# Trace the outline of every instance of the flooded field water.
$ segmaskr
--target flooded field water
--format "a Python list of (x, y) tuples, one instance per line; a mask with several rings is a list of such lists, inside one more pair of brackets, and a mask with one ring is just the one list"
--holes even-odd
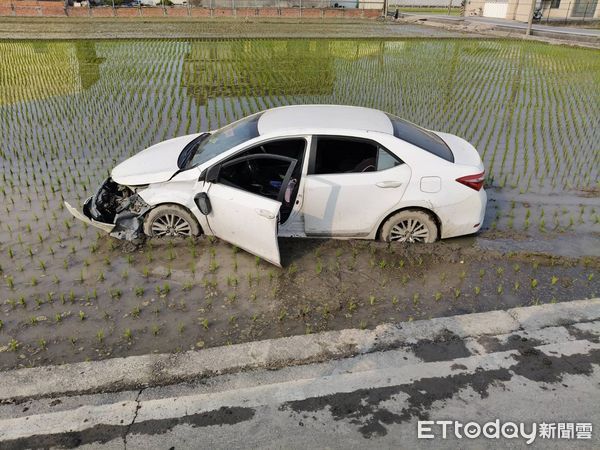
[[(157, 351), (164, 352), (347, 327), (372, 327), (380, 323), (589, 297), (598, 294), (600, 244), (600, 51), (529, 42), (496, 40), (258, 39), (254, 40), (172, 40), (0, 42), (0, 165), (2, 169), (0, 232), (0, 368), (64, 362)], [(178, 135), (213, 129), (257, 111), (282, 104), (335, 103), (373, 107), (393, 113), (426, 127), (463, 136), (478, 148), (486, 165), (489, 202), (485, 224), (480, 236), (456, 239), (416, 248), (347, 241), (282, 240), (283, 270), (216, 240), (202, 239), (191, 242), (152, 242), (136, 250), (72, 219), (62, 205), (63, 199), (78, 204), (91, 194), (116, 163), (154, 143)]]

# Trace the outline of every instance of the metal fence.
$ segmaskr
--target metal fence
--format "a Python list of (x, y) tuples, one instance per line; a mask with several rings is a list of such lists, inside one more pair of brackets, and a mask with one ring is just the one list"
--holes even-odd
[(358, 7), (349, 7), (336, 1), (310, 0), (285, 0), (281, 1), (273, 0), (203, 0), (201, 5), (184, 4), (180, 5), (170, 5), (159, 3), (153, 6), (139, 5), (100, 5), (84, 4), (80, 7), (75, 6), (68, 9), (68, 15), (86, 15), (81, 12), (87, 10), (89, 15), (94, 16), (169, 16), (222, 17), (250, 17), (254, 16), (265, 17), (349, 18), (376, 18), (381, 16), (383, 7), (383, 1), (376, 1), (364, 2)]
[[(103, 17), (119, 16), (128, 17), (184, 16), (203, 17), (252, 17), (351, 18), (365, 18), (374, 19), (382, 16), (385, 0), (126, 0), (93, 0), (89, 1), (61, 0), (0, 0), (0, 16), (80, 16)], [(470, 0), (463, 2), (459, 0), (388, 0), (388, 14), (394, 15), (395, 11), (429, 14), (433, 13), (472, 16), (483, 15), (490, 5), (504, 6), (502, 16), (492, 15), (503, 19), (527, 22), (531, 13), (531, 0)], [(580, 23), (600, 20), (599, 0), (538, 0), (537, 8), (541, 8), (541, 17), (534, 22), (545, 24)]]

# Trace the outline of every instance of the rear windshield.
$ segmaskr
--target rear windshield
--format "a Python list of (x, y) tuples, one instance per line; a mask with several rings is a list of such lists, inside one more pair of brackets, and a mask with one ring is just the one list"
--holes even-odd
[(214, 133), (202, 135), (190, 143), (193, 147), (189, 149), (190, 154), (186, 161), (186, 167), (192, 167), (203, 163), (236, 146), (259, 136), (258, 127), (258, 123), (261, 113), (249, 116), (215, 131)]
[(394, 136), (409, 143), (419, 147), (449, 162), (454, 162), (454, 156), (447, 144), (436, 134), (398, 117), (388, 114), (388, 116), (392, 123), (394, 131)]

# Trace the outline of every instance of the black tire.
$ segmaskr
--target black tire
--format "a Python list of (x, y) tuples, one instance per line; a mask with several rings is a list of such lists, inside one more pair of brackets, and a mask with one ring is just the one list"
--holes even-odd
[(436, 222), (430, 215), (423, 211), (419, 210), (404, 210), (393, 215), (385, 222), (382, 228), (380, 237), (382, 241), (389, 242), (405, 242), (414, 243), (418, 242), (429, 243), (435, 242), (439, 236), (439, 231)]
[(144, 221), (144, 233), (150, 237), (165, 237), (178, 238), (194, 237), (200, 235), (201, 231), (199, 224), (192, 214), (184, 208), (180, 206), (172, 204), (166, 204), (158, 206), (150, 211), (147, 215)]

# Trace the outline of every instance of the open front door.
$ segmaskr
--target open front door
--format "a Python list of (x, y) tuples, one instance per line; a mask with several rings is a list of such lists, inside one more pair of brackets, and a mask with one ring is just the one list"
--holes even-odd
[(201, 211), (206, 215), (209, 226), (214, 235), (268, 261), (281, 267), (277, 237), (278, 231), (279, 211), (291, 176), (297, 163), (296, 159), (276, 155), (260, 154), (241, 157), (209, 169), (202, 193), (196, 196), (196, 201)]
[(209, 197), (212, 210), (207, 217), (210, 228), (216, 236), (268, 261), (280, 267), (280, 257), (277, 238), (278, 216), (281, 203), (277, 201), (221, 184), (209, 183), (207, 193)]

